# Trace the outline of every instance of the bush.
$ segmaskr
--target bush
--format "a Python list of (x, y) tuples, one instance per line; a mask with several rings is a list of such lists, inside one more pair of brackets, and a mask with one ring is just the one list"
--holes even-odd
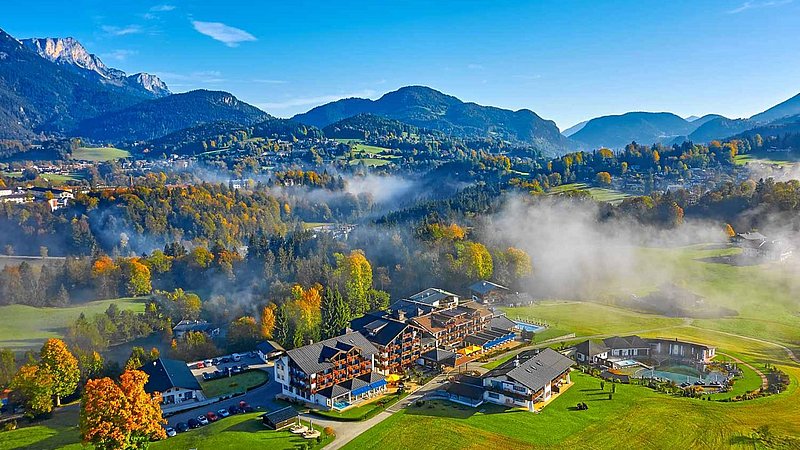
[(325, 435), (331, 437), (331, 436), (335, 436), (335, 431), (333, 427), (329, 426), (326, 426), (323, 431)]

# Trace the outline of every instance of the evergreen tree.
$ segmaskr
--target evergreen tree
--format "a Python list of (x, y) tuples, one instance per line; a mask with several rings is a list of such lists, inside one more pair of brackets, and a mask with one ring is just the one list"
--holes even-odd
[(327, 339), (339, 335), (342, 330), (349, 325), (350, 317), (350, 311), (341, 294), (338, 289), (332, 289), (327, 287), (323, 298), (322, 311), (322, 338)]

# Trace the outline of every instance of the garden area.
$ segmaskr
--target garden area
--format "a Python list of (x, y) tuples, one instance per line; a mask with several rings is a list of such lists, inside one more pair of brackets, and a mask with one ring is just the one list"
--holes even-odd
[(377, 399), (373, 400), (368, 403), (358, 406), (352, 407), (340, 412), (332, 410), (328, 411), (320, 410), (312, 410), (311, 413), (315, 415), (329, 419), (348, 422), (355, 421), (362, 421), (373, 417), (399, 401), (407, 395), (406, 391), (399, 393), (395, 393), (387, 394)]

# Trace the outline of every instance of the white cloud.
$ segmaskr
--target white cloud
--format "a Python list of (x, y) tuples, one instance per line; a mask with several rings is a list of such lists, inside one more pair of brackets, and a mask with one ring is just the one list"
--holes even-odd
[(117, 49), (112, 51), (111, 51), (102, 55), (104, 58), (117, 60), (118, 61), (122, 61), (126, 60), (128, 56), (136, 55), (138, 52), (134, 50)]
[(226, 24), (218, 22), (212, 22), (192, 21), (195, 30), (218, 41), (222, 42), (229, 47), (236, 47), (240, 42), (257, 41), (256, 37), (244, 30), (226, 25)]
[(102, 31), (110, 35), (117, 36), (121, 36), (140, 33), (143, 31), (139, 25), (132, 24), (122, 27), (106, 25), (101, 26)]
[(256, 106), (267, 109), (280, 110), (287, 109), (300, 106), (319, 105), (347, 98), (358, 97), (365, 98), (369, 98), (375, 95), (375, 91), (370, 89), (343, 94), (334, 94), (311, 97), (299, 97), (289, 98), (285, 100), (273, 102), (257, 103)]
[(785, 5), (793, 2), (793, 0), (769, 0), (761, 2), (755, 1), (746, 1), (740, 6), (734, 9), (728, 11), (728, 14), (737, 14), (748, 10), (755, 9), (773, 7)]
[(165, 12), (172, 11), (176, 9), (176, 6), (168, 4), (159, 4), (161, 5), (156, 5), (150, 8), (149, 11), (152, 12)]

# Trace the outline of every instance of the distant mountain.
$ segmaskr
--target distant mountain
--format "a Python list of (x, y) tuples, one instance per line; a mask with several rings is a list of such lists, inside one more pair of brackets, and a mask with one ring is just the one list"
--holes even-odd
[(800, 94), (799, 94), (781, 103), (770, 108), (763, 112), (750, 117), (750, 121), (760, 124), (768, 123), (785, 117), (794, 116), (800, 114)]
[(685, 120), (691, 123), (698, 119), (700, 119), (700, 117), (695, 115), (693, 115), (686, 117)]
[(84, 76), (120, 87), (125, 87), (139, 91), (151, 97), (161, 97), (171, 94), (164, 82), (154, 75), (142, 73), (129, 76), (123, 71), (107, 67), (99, 57), (94, 54), (89, 53), (81, 43), (73, 38), (38, 38), (24, 39), (20, 41), (27, 49), (52, 62), (75, 71)]
[(62, 132), (74, 127), (79, 121), (111, 111), (118, 110), (144, 100), (149, 96), (142, 92), (94, 81), (60, 65), (51, 62), (28, 49), (19, 41), (0, 29), (0, 139), (27, 139), (40, 133)]
[(562, 135), (569, 137), (581, 130), (590, 121), (586, 120), (588, 121), (583, 121), (576, 124), (562, 131)]
[(689, 121), (695, 129), (701, 126), (710, 121), (718, 119), (727, 119), (723, 116), (718, 114), (708, 114), (701, 117), (699, 117), (693, 120)]
[(337, 139), (366, 139), (372, 136), (385, 136), (392, 135), (400, 137), (404, 135), (431, 136), (442, 136), (445, 134), (439, 131), (423, 129), (397, 120), (371, 114), (358, 114), (358, 115), (343, 119), (327, 126), (322, 130), (326, 137)]
[(619, 149), (634, 141), (645, 144), (670, 141), (676, 137), (685, 135), (694, 129), (693, 124), (672, 113), (661, 112), (657, 113), (649, 112), (632, 112), (619, 115), (602, 116), (591, 120), (581, 129), (569, 137), (574, 140), (586, 144), (591, 148), (608, 147), (614, 149)]
[(572, 143), (560, 133), (555, 123), (541, 118), (533, 112), (526, 109), (515, 111), (463, 102), (457, 98), (423, 86), (409, 86), (387, 93), (377, 100), (354, 98), (344, 99), (314, 108), (307, 112), (293, 117), (297, 121), (322, 128), (347, 118), (362, 114), (370, 114), (397, 120), (417, 127), (440, 131), (455, 136), (469, 138), (479, 138), (491, 136), (517, 143), (525, 143), (538, 146), (543, 152), (557, 153), (562, 152), (572, 147)]
[(242, 126), (255, 124), (273, 118), (270, 115), (253, 106), (239, 100), (231, 94), (218, 91), (197, 90), (142, 102), (121, 110), (82, 121), (72, 133), (92, 140), (116, 142), (124, 141), (129, 142), (155, 139), (173, 132), (203, 124), (224, 121)]
[(700, 126), (688, 135), (685, 140), (689, 140), (698, 143), (706, 143), (712, 140), (721, 139), (735, 135), (752, 128), (755, 124), (746, 119), (730, 119), (723, 117), (719, 117), (708, 121)]

